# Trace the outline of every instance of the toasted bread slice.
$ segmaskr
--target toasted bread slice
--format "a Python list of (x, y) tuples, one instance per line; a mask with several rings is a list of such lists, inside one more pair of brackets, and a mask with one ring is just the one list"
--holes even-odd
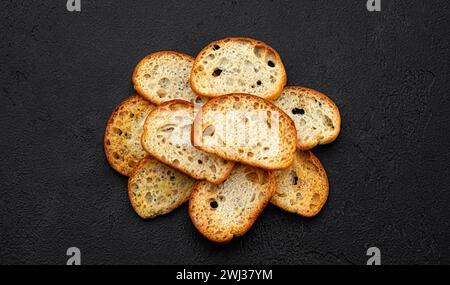
[(157, 161), (157, 160), (147, 157), (142, 159), (134, 169), (128, 181), (128, 196), (133, 208), (138, 215), (144, 219), (151, 218), (168, 213), (175, 209), (180, 205), (187, 201), (192, 191), (194, 185), (196, 181), (188, 176)]
[(287, 211), (298, 214), (302, 216), (309, 217), (315, 216), (321, 210), (327, 199), (329, 191), (329, 187), (327, 175), (320, 161), (309, 151), (297, 151), (294, 162), (288, 169), (280, 171), (275, 171), (276, 185), (276, 192), (271, 201), (271, 203)]
[(279, 97), (285, 84), (287, 79), (285, 69), (282, 61), (279, 55), (274, 49), (263, 42), (248, 38), (227, 38), (213, 42), (205, 47), (196, 58), (192, 70), (190, 79), (192, 90), (201, 96), (212, 97), (233, 93), (241, 93), (252, 94), (267, 99), (275, 99)]
[(158, 105), (171, 100), (178, 99), (185, 100), (193, 103), (196, 97), (190, 86), (189, 80), (190, 74), (194, 60), (194, 58), (188, 55), (171, 51), (164, 51), (151, 54), (147, 56), (139, 62), (134, 71), (132, 78), (132, 82), (136, 91), (142, 96), (153, 103)]
[(125, 176), (129, 176), (132, 170), (135, 166), (146, 154), (140, 143), (141, 137), (143, 130), (143, 125), (147, 116), (155, 106), (150, 103), (139, 96), (135, 95), (128, 98), (116, 107), (108, 121), (104, 136), (104, 149), (107, 160), (114, 169)]
[(236, 165), (231, 175), (224, 183), (217, 186), (204, 181), (199, 182), (195, 185), (189, 201), (189, 215), (195, 227), (207, 238), (212, 241), (223, 243), (228, 242), (235, 236), (241, 236), (247, 232), (270, 200), (275, 191), (275, 182), (273, 173), (249, 166), (243, 165)]
[(302, 150), (308, 150), (319, 144), (327, 144), (333, 142), (337, 137), (340, 131), (341, 120), (339, 110), (335, 103), (325, 95), (317, 91), (311, 89), (291, 86), (284, 89), (281, 97), (273, 103), (290, 116), (295, 123), (297, 130), (298, 148)]
[(144, 125), (144, 130), (141, 141), (145, 150), (154, 157), (164, 163), (183, 172), (192, 177), (200, 180), (205, 179), (213, 183), (218, 184), (224, 181), (229, 175), (235, 163), (201, 151), (193, 147), (190, 140), (191, 127), (194, 117), (194, 109), (193, 105), (185, 101), (179, 100), (174, 100), (162, 104), (149, 114)]
[(211, 99), (201, 108), (196, 117), (193, 130), (192, 141), (193, 145), (202, 150), (219, 156), (225, 159), (235, 161), (269, 170), (273, 170), (286, 168), (292, 163), (296, 149), (296, 131), (294, 123), (288, 115), (271, 103), (257, 96), (242, 94), (232, 94)]

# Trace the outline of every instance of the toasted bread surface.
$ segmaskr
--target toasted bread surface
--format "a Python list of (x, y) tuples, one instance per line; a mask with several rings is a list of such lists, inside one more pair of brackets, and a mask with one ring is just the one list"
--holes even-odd
[(245, 94), (230, 94), (211, 99), (198, 112), (193, 126), (192, 141), (193, 145), (202, 150), (219, 156), (225, 159), (235, 161), (269, 170), (273, 170), (286, 168), (292, 163), (296, 149), (297, 141), (297, 134), (293, 120), (281, 110), (270, 102), (259, 97)]
[(128, 181), (128, 194), (132, 207), (139, 216), (145, 219), (150, 218), (169, 213), (188, 200), (196, 181), (188, 176), (159, 162), (155, 159), (148, 157), (142, 159), (134, 169)]
[(287, 78), (285, 69), (282, 61), (278, 53), (271, 47), (265, 43), (249, 38), (226, 38), (214, 42), (205, 47), (196, 58), (192, 70), (190, 77), (191, 86), (195, 93), (207, 97), (215, 97), (232, 93), (241, 93), (252, 94), (267, 99), (275, 99), (279, 97), (286, 82)]
[(276, 105), (292, 118), (295, 123), (297, 131), (298, 148), (302, 150), (308, 150), (319, 144), (327, 144), (333, 142), (338, 136), (340, 131), (341, 121), (339, 109), (333, 101), (324, 94), (312, 89), (301, 87), (290, 86), (284, 89), (281, 97), (277, 99), (274, 103)]
[(240, 236), (246, 233), (251, 227), (259, 215), (268, 203), (275, 192), (275, 183), (274, 176), (272, 172), (245, 165), (237, 165), (233, 170), (231, 176), (223, 183), (219, 185), (214, 185), (205, 181), (197, 182), (191, 195), (189, 202), (189, 215), (194, 225), (202, 235), (214, 242), (223, 243), (229, 242), (235, 236)]
[(271, 203), (287, 211), (298, 214), (305, 217), (311, 217), (317, 215), (324, 205), (328, 197), (329, 191), (329, 185), (327, 175), (322, 165), (316, 156), (310, 151), (297, 151), (294, 162), (288, 169), (274, 172), (276, 181), (276, 192), (271, 201)]
[(128, 98), (116, 107), (109, 119), (105, 130), (104, 139), (104, 151), (108, 162), (116, 171), (128, 177), (135, 165), (147, 154), (141, 146), (141, 137), (143, 130), (144, 121), (150, 111), (154, 109), (154, 105), (139, 96), (135, 95)]
[(172, 51), (162, 51), (148, 55), (139, 62), (134, 71), (132, 78), (132, 82), (136, 91), (140, 95), (155, 104), (158, 105), (171, 100), (178, 99), (184, 100), (193, 103), (196, 97), (190, 86), (189, 80), (194, 58), (188, 55)]

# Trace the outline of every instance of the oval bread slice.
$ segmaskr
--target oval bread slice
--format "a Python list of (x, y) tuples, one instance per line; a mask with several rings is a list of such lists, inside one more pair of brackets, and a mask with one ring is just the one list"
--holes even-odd
[(297, 147), (302, 150), (308, 150), (319, 144), (327, 144), (333, 142), (337, 137), (340, 131), (341, 120), (339, 110), (335, 103), (325, 95), (317, 91), (302, 87), (296, 87), (292, 86), (284, 89), (281, 97), (273, 103), (290, 116), (295, 123), (298, 134), (297, 135), (298, 143)]
[(193, 103), (196, 97), (190, 86), (189, 79), (190, 74), (194, 60), (194, 58), (188, 55), (171, 51), (163, 51), (151, 54), (147, 56), (139, 62), (134, 71), (132, 78), (132, 82), (136, 91), (142, 96), (153, 103), (158, 105), (171, 100), (180, 99)]
[(241, 236), (247, 232), (270, 200), (275, 191), (275, 182), (273, 173), (249, 166), (241, 165), (237, 165), (233, 170), (231, 175), (224, 183), (217, 186), (207, 182), (203, 181), (196, 184), (190, 198), (189, 205), (189, 215), (194, 225), (203, 236), (212, 241), (223, 243), (228, 242), (235, 236)]
[(150, 218), (169, 213), (188, 200), (194, 186), (195, 180), (184, 174), (161, 163), (154, 159), (148, 157), (141, 160), (135, 168), (128, 181), (128, 194), (132, 207), (139, 216), (145, 219)]
[(327, 199), (329, 191), (328, 179), (325, 170), (317, 157), (313, 155), (311, 151), (297, 151), (294, 162), (288, 169), (280, 171), (275, 171), (276, 187), (276, 192), (271, 201), (271, 203), (287, 211), (307, 217), (312, 217), (319, 213)]
[(140, 143), (144, 123), (147, 116), (154, 107), (153, 105), (139, 96), (135, 95), (128, 98), (116, 107), (108, 121), (104, 136), (104, 149), (107, 160), (114, 169), (125, 176), (129, 176), (132, 170), (141, 159), (147, 155)]
[(296, 131), (294, 123), (288, 115), (268, 101), (256, 96), (243, 94), (231, 94), (212, 99), (202, 106), (196, 117), (193, 130), (192, 141), (193, 145), (200, 149), (226, 159), (270, 170), (282, 169), (287, 167), (292, 163), (296, 149)]
[(195, 179), (205, 179), (213, 183), (218, 184), (224, 181), (229, 175), (234, 165), (232, 161), (227, 161), (219, 157), (201, 151), (193, 147), (190, 140), (191, 128), (194, 117), (194, 106), (186, 101), (178, 100), (174, 100), (162, 104), (149, 114), (144, 125), (144, 130), (141, 141), (144, 148), (147, 152), (160, 161), (187, 174)]
[(286, 72), (279, 54), (271, 47), (263, 42), (248, 38), (227, 38), (213, 42), (205, 47), (196, 58), (192, 70), (190, 80), (191, 86), (195, 93), (207, 97), (216, 97), (222, 95), (233, 93), (241, 93), (252, 94), (267, 99), (275, 99), (279, 97), (286, 82)]

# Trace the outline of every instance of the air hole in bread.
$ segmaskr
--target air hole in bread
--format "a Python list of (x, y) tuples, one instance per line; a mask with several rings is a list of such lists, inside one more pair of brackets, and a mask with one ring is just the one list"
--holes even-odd
[(188, 159), (191, 163), (193, 161), (193, 157), (192, 156), (188, 156)]
[(298, 184), (298, 180), (299, 180), (298, 176), (294, 176), (293, 179), (293, 185), (297, 185)]
[(267, 63), (269, 67), (273, 67), (271, 68), (275, 67), (275, 63), (273, 61), (269, 60)]
[(158, 89), (157, 92), (158, 97), (161, 98), (165, 98), (167, 94), (167, 92), (163, 89)]
[(151, 75), (149, 74), (144, 74), (144, 78), (147, 79), (151, 78)]
[(268, 128), (271, 128), (271, 112), (269, 111), (267, 111), (267, 124)]
[(113, 156), (116, 160), (120, 159), (120, 155), (116, 152), (115, 153), (114, 151)]
[(259, 183), (259, 177), (257, 173), (255, 172), (250, 172), (246, 174), (246, 179), (251, 182), (254, 183)]
[(305, 113), (304, 109), (300, 108), (294, 108), (293, 110), (292, 108), (292, 113), (295, 115), (301, 114), (300, 115), (306, 114)]
[(123, 132), (122, 131), (121, 129), (116, 128), (116, 130), (115, 130), (117, 135), (121, 136)]
[(220, 48), (220, 46), (216, 44), (213, 46), (213, 50), (219, 50)]
[(264, 147), (263, 150), (265, 151), (267, 151), (271, 148), (267, 147)]
[(163, 88), (168, 88), (170, 83), (170, 79), (166, 77), (161, 78), (158, 82), (158, 85), (162, 87)]
[(214, 69), (214, 70), (212, 74), (212, 76), (216, 77), (219, 76), (222, 72), (223, 71), (219, 68), (218, 68)]
[(213, 163), (212, 165), (211, 163), (210, 168), (213, 173), (216, 173), (217, 170), (215, 165)]
[(256, 57), (260, 58), (261, 57), (264, 50), (264, 47), (260, 46), (255, 46), (253, 51)]
[(109, 145), (111, 145), (111, 143), (109, 139), (107, 141), (106, 139), (106, 144)]
[(146, 198), (147, 203), (151, 204), (153, 201), (153, 197), (151, 193), (150, 192), (145, 195), (145, 200)]
[(198, 160), (198, 164), (203, 164), (203, 161), (202, 160)]
[(214, 135), (215, 131), (215, 127), (212, 125), (208, 126), (208, 127), (204, 129), (203, 134), (203, 136), (207, 136), (212, 137)]
[(181, 163), (180, 162), (178, 159), (174, 159), (176, 160), (173, 160), (173, 164), (176, 166), (177, 166)]
[(329, 119), (329, 117), (325, 115), (324, 117), (324, 121), (325, 125), (333, 129), (335, 128), (333, 123), (331, 119), (330, 117)]
[(253, 157), (254, 155), (254, 153), (252, 152), (248, 152), (247, 155), (249, 157)]
[(259, 80), (255, 83), (257, 83), (257, 85), (261, 85), (263, 83)]
[(176, 177), (173, 175), (170, 176), (170, 181), (175, 181)]
[(210, 202), (210, 206), (212, 209), (216, 209), (218, 206), (218, 205), (217, 201), (214, 200)]
[(311, 199), (311, 204), (313, 205), (317, 205), (319, 204), (320, 196), (318, 193), (314, 193), (314, 194)]

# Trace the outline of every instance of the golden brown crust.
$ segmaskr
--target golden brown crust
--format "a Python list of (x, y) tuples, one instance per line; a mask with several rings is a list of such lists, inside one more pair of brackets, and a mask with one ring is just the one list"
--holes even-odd
[(275, 194), (276, 186), (274, 173), (270, 171), (265, 171), (268, 175), (269, 185), (269, 190), (267, 193), (267, 199), (257, 207), (255, 211), (249, 216), (246, 224), (240, 227), (236, 228), (232, 228), (229, 232), (225, 232), (219, 235), (207, 230), (205, 226), (206, 222), (194, 218), (194, 214), (196, 205), (197, 196), (200, 195), (200, 187), (204, 186), (208, 182), (200, 181), (195, 184), (189, 200), (188, 211), (190, 217), (193, 224), (204, 237), (213, 242), (220, 244), (225, 244), (230, 242), (234, 237), (238, 237), (244, 235), (251, 227), (267, 205), (270, 201), (271, 197)]
[[(284, 203), (275, 201), (275, 196), (271, 201), (272, 204), (288, 212), (294, 213), (304, 217), (312, 217), (318, 214), (321, 210), (325, 204), (328, 198), (329, 194), (329, 183), (327, 174), (321, 162), (312, 152), (308, 150), (309, 151), (300, 151), (302, 154), (308, 156), (302, 161), (296, 161), (293, 163), (305, 163), (305, 161), (311, 162), (316, 168), (318, 172), (317, 176), (321, 178), (322, 187), (320, 190), (321, 195), (319, 195), (319, 199), (321, 199), (317, 201), (317, 207), (314, 208), (314, 211), (304, 211), (299, 207), (293, 206), (289, 206)], [(311, 190), (303, 190), (306, 191), (313, 191)], [(300, 180), (304, 178), (299, 178)]]
[[(112, 130), (113, 124), (120, 110), (124, 108), (128, 104), (135, 101), (142, 100), (140, 96), (136, 95), (132, 95), (119, 104), (113, 111), (107, 123), (104, 134), (103, 143), (104, 152), (107, 160), (110, 166), (115, 170), (121, 174), (125, 176), (129, 176), (132, 170), (122, 166), (116, 163), (113, 155), (113, 151), (107, 142), (112, 134)], [(149, 106), (155, 106), (148, 101)]]
[(159, 51), (148, 55), (139, 61), (139, 62), (136, 66), (133, 72), (131, 80), (134, 88), (137, 93), (144, 98), (149, 101), (156, 105), (160, 105), (159, 103), (150, 96), (146, 96), (148, 95), (141, 89), (137, 82), (138, 73), (143, 64), (147, 61), (151, 59), (164, 54), (168, 54), (175, 55), (188, 60), (193, 61), (195, 60), (195, 58), (189, 55), (174, 51)]
[(191, 128), (191, 144), (197, 148), (203, 151), (213, 154), (218, 155), (223, 158), (227, 160), (239, 162), (245, 164), (264, 169), (269, 170), (278, 170), (287, 168), (293, 163), (294, 155), (290, 155), (290, 160), (286, 161), (286, 163), (282, 165), (275, 165), (272, 167), (265, 165), (248, 161), (239, 157), (232, 157), (224, 152), (219, 154), (209, 150), (205, 149), (201, 144), (201, 138), (204, 128), (202, 121), (202, 113), (207, 111), (210, 109), (208, 107), (216, 102), (221, 100), (230, 96), (243, 96), (252, 100), (256, 100), (260, 103), (266, 104), (275, 109), (280, 113), (287, 125), (285, 128), (280, 128), (283, 130), (290, 128), (293, 130), (291, 134), (295, 137), (292, 139), (286, 138), (285, 133), (282, 136), (290, 142), (290, 148), (289, 152), (294, 154), (296, 149), (297, 145), (297, 132), (295, 124), (291, 118), (282, 110), (271, 102), (260, 97), (254, 95), (238, 93), (231, 93), (233, 94), (222, 95), (209, 100), (199, 111), (194, 120), (194, 124), (201, 127)]
[[(152, 154), (152, 157), (162, 163), (183, 173), (195, 179), (200, 180), (204, 179), (201, 177), (196, 177), (190, 173), (180, 166), (173, 165), (170, 161), (164, 159), (156, 154)], [(193, 105), (189, 102), (179, 99), (172, 100), (161, 104), (157, 108), (161, 109), (163, 108), (170, 109), (170, 106), (180, 104), (188, 107), (194, 109)], [(213, 184), (218, 185), (227, 179), (231, 173), (234, 167), (234, 162), (230, 161), (229, 163), (231, 164), (228, 171), (226, 172), (224, 176), (217, 180), (209, 181)], [(150, 117), (151, 113), (156, 110), (156, 108), (147, 116), (146, 121), (144, 124), (144, 133), (148, 132), (147, 127), (147, 120), (151, 119)], [(142, 142), (144, 135), (141, 138), (141, 144), (148, 153), (149, 151), (145, 149), (145, 143)]]
[(331, 137), (326, 140), (320, 142), (309, 144), (301, 144), (300, 140), (297, 141), (297, 148), (304, 151), (309, 150), (313, 148), (318, 145), (321, 145), (328, 144), (336, 140), (339, 135), (341, 126), (341, 118), (339, 109), (335, 103), (329, 97), (322, 93), (316, 90), (304, 87), (298, 86), (285, 86), (284, 91), (294, 90), (303, 91), (314, 96), (316, 96), (321, 98), (329, 103), (333, 108), (337, 115), (336, 122), (336, 128), (335, 135)]
[(287, 73), (285, 72), (285, 68), (280, 56), (277, 51), (270, 46), (264, 42), (252, 38), (242, 37), (228, 37), (223, 39), (217, 40), (209, 44), (201, 50), (195, 59), (192, 70), (190, 78), (190, 82), (191, 88), (195, 93), (201, 96), (208, 98), (214, 98), (225, 94), (211, 93), (202, 93), (197, 87), (194, 79), (193, 78), (196, 74), (195, 70), (200, 61), (202, 56), (215, 45), (231, 41), (242, 41), (249, 42), (254, 45), (260, 45), (274, 54), (276, 60), (281, 67), (284, 72), (282, 75), (282, 81), (280, 85), (276, 91), (270, 96), (263, 98), (269, 100), (275, 100), (280, 96), (287, 81)]

